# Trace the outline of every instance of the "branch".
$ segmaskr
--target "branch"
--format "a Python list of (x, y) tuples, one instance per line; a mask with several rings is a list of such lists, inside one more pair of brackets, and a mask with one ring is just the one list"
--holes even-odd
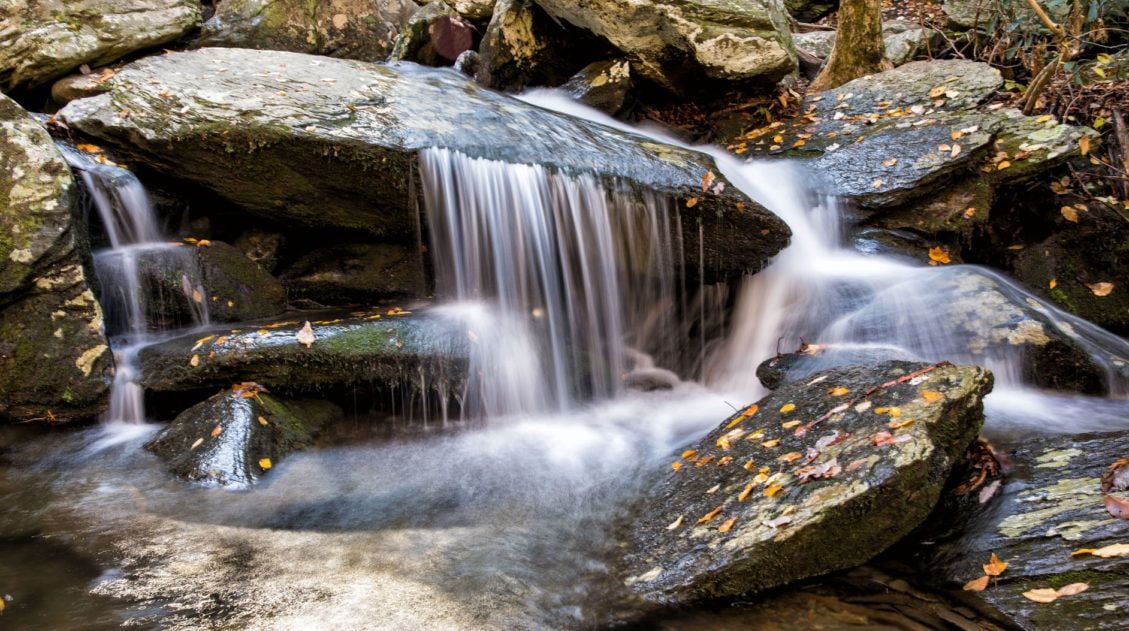
[(1045, 26), (1059, 37), (1066, 37), (1066, 32), (1064, 28), (1052, 20), (1042, 7), (1037, 0), (1027, 0), (1027, 3), (1036, 14)]

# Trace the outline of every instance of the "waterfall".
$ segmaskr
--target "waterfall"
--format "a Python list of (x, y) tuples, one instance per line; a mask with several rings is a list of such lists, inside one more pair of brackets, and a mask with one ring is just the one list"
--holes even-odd
[(605, 186), (591, 175), (565, 175), (541, 167), (474, 158), (437, 147), (420, 152), (421, 173), (438, 294), (457, 304), (446, 311), (466, 323), (473, 350), (468, 402), (473, 412), (491, 416), (568, 409), (579, 394), (599, 399), (614, 396), (641, 353), (665, 361), (674, 355), (672, 341), (659, 332), (673, 330), (675, 273), (681, 254), (676, 234), (679, 218), (674, 203), (653, 193), (622, 186)]
[(100, 300), (106, 313), (107, 332), (115, 355), (115, 376), (112, 384), (109, 409), (102, 420), (111, 423), (141, 423), (145, 421), (144, 392), (138, 381), (137, 357), (140, 350), (158, 339), (161, 333), (185, 327), (198, 327), (208, 323), (208, 313), (198, 264), (192, 248), (180, 243), (170, 243), (163, 237), (159, 222), (144, 187), (133, 173), (108, 161), (61, 144), (60, 149), (82, 182), (92, 208), (96, 211), (106, 235), (108, 246), (93, 253), (95, 271), (100, 289)]

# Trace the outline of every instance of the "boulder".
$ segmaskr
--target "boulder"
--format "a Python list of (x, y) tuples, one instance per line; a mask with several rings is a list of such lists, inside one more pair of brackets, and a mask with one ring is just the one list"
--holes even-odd
[(389, 58), (393, 61), (410, 61), (429, 66), (450, 66), (460, 55), (473, 48), (474, 28), (452, 8), (444, 2), (435, 1), (427, 5), (413, 15), (397, 38)]
[[(140, 352), (141, 384), (149, 390), (164, 392), (220, 387), (243, 381), (256, 382), (271, 389), (306, 392), (329, 385), (374, 383), (388, 387), (416, 381), (423, 372), (431, 388), (442, 382), (458, 383), (465, 368), (469, 351), (466, 330), (454, 320), (430, 313), (412, 313), (393, 308), (353, 312), (349, 314), (305, 313), (291, 314), (288, 319), (267, 323), (247, 323), (236, 329), (215, 329), (210, 332), (198, 332), (147, 347)], [(315, 340), (308, 347), (298, 341), (298, 334), (308, 320)]]
[[(936, 527), (924, 534), (938, 543), (918, 546), (924, 576), (954, 591), (985, 574), (983, 568), (994, 553), (1008, 567), (981, 592), (960, 591), (965, 600), (983, 610), (990, 610), (1020, 629), (1080, 628), (1102, 630), (1124, 629), (1129, 602), (1129, 554), (1114, 556), (1075, 552), (1127, 544), (1127, 521), (1113, 517), (1103, 503), (1103, 474), (1110, 472), (1109, 495), (1129, 503), (1129, 473), (1122, 467), (1120, 476), (1112, 476), (1112, 465), (1129, 454), (1129, 432), (1072, 436), (1024, 437), (1001, 451), (1014, 468), (1001, 483), (986, 483), (969, 494), (974, 498), (959, 511), (955, 505), (943, 504), (945, 532)], [(1036, 603), (1022, 595), (1033, 589), (1057, 589), (1073, 583), (1087, 583), (1086, 591), (1060, 598), (1050, 603)]]
[[(944, 0), (941, 6), (950, 28), (957, 30), (975, 29), (985, 31), (995, 28), (997, 24), (1004, 25), (1019, 32), (1029, 34), (1049, 34), (1031, 12), (1030, 6), (1023, 0)], [(1043, 8), (1059, 25), (1067, 22), (1070, 9), (1070, 3), (1050, 3)]]
[(592, 63), (585, 67), (562, 86), (562, 89), (575, 99), (592, 107), (613, 116), (623, 109), (632, 85), (629, 63), (625, 60), (611, 60)]
[(671, 606), (756, 592), (797, 580), (857, 565), (876, 555), (919, 525), (936, 505), (950, 470), (977, 436), (982, 420), (982, 397), (991, 390), (992, 374), (978, 367), (893, 362), (828, 371), (806, 382), (786, 385), (761, 401), (735, 413), (700, 441), (672, 458), (672, 466), (653, 484), (627, 528), (626, 584), (647, 601)]
[(210, 317), (213, 322), (239, 322), (275, 316), (285, 312), (287, 302), (285, 290), (279, 281), (245, 256), (239, 249), (222, 242), (212, 241), (208, 247), (195, 247)]
[(797, 69), (797, 59), (792, 44), (788, 18), (782, 3), (775, 0), (597, 0), (583, 3), (567, 0), (535, 0), (548, 14), (605, 39), (632, 60), (633, 70), (640, 75), (674, 92), (701, 91), (704, 79), (732, 82), (752, 82), (772, 84)]
[[(928, 52), (940, 37), (940, 33), (930, 28), (923, 28), (911, 22), (896, 20), (887, 20), (882, 23), (883, 37), (887, 58), (895, 66), (903, 65)], [(829, 57), (836, 39), (836, 31), (828, 30), (793, 34), (793, 40), (796, 48), (824, 60)]]
[(869, 211), (896, 208), (944, 189), (949, 183), (975, 173), (993, 189), (1047, 170), (1078, 153), (1078, 139), (1083, 135), (1097, 136), (1093, 130), (1026, 116), (1012, 109), (978, 109), (979, 105), (1004, 84), (999, 72), (986, 64), (962, 60), (934, 60), (909, 63), (889, 71), (870, 75), (806, 99), (806, 113), (790, 121), (748, 132), (739, 143), (752, 155), (808, 160), (814, 170), (835, 174), (833, 189)]
[(380, 299), (418, 297), (426, 291), (421, 255), (417, 248), (394, 244), (373, 244), (356, 243), (337, 245), (318, 249), (308, 253), (284, 270), (280, 276), (292, 299), (305, 299), (328, 305), (348, 303), (359, 304), (371, 304)]
[(531, 0), (499, 0), (479, 48), (479, 62), (475, 78), (479, 83), (497, 89), (518, 91), (528, 86), (561, 84), (582, 65), (574, 60), (577, 50), (577, 37), (573, 37)]
[[(409, 64), (386, 66), (281, 52), (216, 48), (145, 58), (125, 67), (109, 80), (110, 93), (72, 102), (60, 112), (70, 126), (155, 169), (197, 183), (258, 214), (291, 223), (362, 230), (381, 236), (418, 239), (418, 151), (438, 145), (472, 157), (542, 165), (550, 171), (592, 174), (607, 187), (654, 191), (678, 203), (688, 270), (697, 270), (701, 251), (708, 278), (757, 269), (788, 241), (787, 225), (718, 177), (709, 194), (702, 194), (702, 179), (715, 166), (708, 156), (538, 108), (482, 88), (452, 70), (436, 70)], [(317, 85), (317, 90), (295, 89), (300, 85)]]
[(839, 4), (839, 0), (784, 0), (784, 5), (789, 14), (800, 22), (813, 23), (826, 16), (838, 9)]
[(304, 0), (224, 0), (217, 4), (215, 14), (205, 22), (197, 45), (291, 51), (366, 61), (382, 61), (388, 57), (396, 37), (418, 8), (411, 0), (334, 0), (330, 2), (308, 2)]
[(110, 63), (130, 53), (158, 46), (180, 38), (200, 24), (200, 3), (196, 0), (91, 0), (83, 2), (49, 2), (45, 0), (14, 0), (0, 4), (0, 22), (5, 26), (0, 32), (0, 90), (35, 87), (62, 76), (84, 64), (95, 66)]
[(145, 447), (165, 461), (174, 475), (189, 481), (233, 487), (245, 487), (255, 483), (289, 454), (309, 446), (318, 431), (325, 425), (342, 417), (342, 410), (330, 402), (318, 400), (292, 400), (276, 397), (251, 384), (241, 384), (217, 394), (181, 413)]
[(105, 77), (100, 74), (86, 74), (76, 73), (57, 80), (52, 84), (51, 91), (52, 100), (60, 106), (76, 99), (89, 97), (106, 92), (109, 88), (104, 85)]
[(76, 189), (69, 167), (45, 129), (33, 117), (8, 98), (0, 95), (0, 416), (22, 420), (68, 420), (96, 415), (106, 407), (113, 362), (103, 330), (102, 312), (91, 291), (81, 259), (79, 229), (74, 217)]

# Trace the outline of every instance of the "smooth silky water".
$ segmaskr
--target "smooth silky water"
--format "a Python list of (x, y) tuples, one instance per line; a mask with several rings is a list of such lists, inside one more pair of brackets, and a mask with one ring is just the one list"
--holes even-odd
[[(126, 622), (142, 627), (198, 628), (202, 620), (224, 620), (228, 627), (274, 629), (344, 628), (431, 629), (589, 627), (614, 618), (617, 586), (608, 569), (618, 552), (610, 525), (628, 514), (649, 473), (665, 468), (671, 452), (696, 439), (737, 407), (764, 394), (753, 375), (758, 362), (804, 341), (864, 347), (880, 356), (986, 362), (1000, 380), (987, 402), (989, 435), (1129, 429), (1123, 383), (1110, 382), (1115, 396), (1106, 399), (1040, 392), (1020, 383), (1015, 356), (968, 356), (965, 330), (938, 320), (936, 306), (951, 298), (938, 291), (966, 274), (982, 275), (1087, 341), (1103, 362), (1125, 357), (1126, 342), (1051, 307), (990, 271), (962, 266), (929, 268), (881, 256), (864, 256), (847, 248), (835, 203), (789, 164), (744, 164), (720, 151), (707, 148), (729, 180), (789, 223), (793, 242), (765, 271), (745, 281), (725, 340), (704, 349), (694, 375), (672, 362), (684, 323), (672, 322), (676, 261), (682, 260), (675, 207), (625, 191), (601, 191), (590, 177), (553, 175), (538, 167), (506, 165), (433, 149), (421, 154), (433, 250), (450, 254), (436, 260), (444, 313), (462, 323), (476, 346), (466, 400), (476, 420), (440, 429), (415, 429), (365, 440), (350, 430), (369, 425), (364, 417), (331, 430), (317, 447), (287, 458), (250, 492), (196, 487), (174, 480), (141, 445), (157, 425), (139, 425), (132, 435), (101, 427), (77, 431), (0, 427), (0, 546), (48, 545), (55, 551), (56, 588), (21, 589), (39, 568), (31, 558), (2, 566), (0, 589), (18, 593), (7, 614), (36, 628), (104, 629)], [(671, 390), (646, 393), (623, 389), (621, 377), (638, 370), (670, 374), (684, 370)], [(526, 95), (535, 104), (624, 127), (552, 93)]]

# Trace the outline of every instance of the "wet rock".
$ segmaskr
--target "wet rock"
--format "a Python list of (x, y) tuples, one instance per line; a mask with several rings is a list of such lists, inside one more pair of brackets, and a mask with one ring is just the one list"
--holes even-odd
[(478, 83), (497, 89), (517, 91), (528, 86), (545, 85), (560, 85), (581, 65), (573, 60), (576, 42), (563, 28), (531, 0), (499, 0), (489, 24), (485, 30), (479, 50), (480, 60), (476, 75)]
[(233, 244), (249, 259), (269, 273), (274, 273), (279, 262), (280, 253), (286, 242), (285, 236), (281, 233), (258, 229), (252, 229), (240, 235)]
[(51, 91), (52, 100), (59, 105), (64, 105), (75, 99), (85, 98), (106, 92), (109, 88), (104, 85), (104, 78), (99, 74), (73, 74), (58, 80), (52, 84)]
[[(167, 392), (229, 385), (234, 382), (253, 381), (272, 389), (307, 392), (327, 385), (374, 383), (391, 387), (414, 382), (426, 373), (428, 384), (458, 383), (465, 368), (468, 353), (466, 329), (452, 320), (428, 312), (404, 313), (394, 309), (375, 309), (350, 315), (302, 313), (277, 322), (248, 323), (234, 329), (216, 329), (208, 333), (196, 333), (145, 348), (140, 354), (141, 382), (148, 389)], [(298, 342), (297, 335), (306, 321), (310, 321), (315, 340), (309, 347)]]
[(410, 61), (429, 66), (444, 66), (449, 65), (473, 46), (473, 27), (452, 8), (445, 3), (436, 1), (427, 5), (414, 14), (397, 38), (389, 59), (395, 61)]
[(627, 527), (629, 540), (625, 583), (648, 601), (670, 605), (760, 591), (811, 576), (857, 565), (877, 554), (919, 525), (936, 505), (949, 471), (978, 433), (982, 420), (982, 398), (992, 387), (991, 373), (977, 367), (890, 362), (886, 364), (831, 370), (808, 382), (791, 384), (729, 418), (697, 444), (671, 458), (678, 466), (658, 480)]
[[(882, 25), (886, 56), (895, 66), (900, 66), (928, 52), (931, 46), (935, 45), (941, 34), (931, 29), (920, 27), (914, 23), (896, 20), (886, 20)], [(792, 34), (795, 47), (824, 60), (829, 56), (834, 45), (836, 31), (816, 31)]]
[(632, 60), (634, 72), (676, 92), (701, 90), (703, 79), (739, 82), (773, 83), (798, 68), (787, 16), (782, 4), (769, 0), (707, 2), (699, 0), (596, 0), (582, 4), (567, 0), (537, 0), (538, 4), (550, 15), (605, 39)]
[(225, 0), (217, 4), (215, 13), (204, 25), (198, 45), (290, 51), (369, 61), (382, 61), (390, 54), (396, 37), (418, 8), (411, 0), (335, 0), (331, 2), (308, 2), (304, 0)]
[(579, 101), (613, 116), (623, 108), (632, 85), (629, 62), (625, 60), (593, 62), (585, 67), (562, 86), (563, 90)]
[(416, 248), (393, 244), (342, 244), (316, 250), (305, 255), (282, 272), (281, 278), (292, 298), (312, 300), (322, 304), (370, 304), (382, 298), (417, 297), (425, 291), (421, 255)]
[[(112, 92), (70, 103), (62, 112), (69, 124), (130, 158), (177, 177), (202, 184), (254, 213), (302, 224), (363, 230), (377, 235), (415, 240), (418, 227), (418, 151), (438, 145), (475, 157), (542, 165), (553, 171), (593, 173), (609, 187), (636, 187), (655, 191), (679, 202), (689, 269), (698, 269), (698, 250), (703, 249), (707, 276), (716, 277), (758, 268), (785, 244), (790, 232), (782, 222), (731, 186), (702, 195), (701, 178), (715, 165), (703, 154), (654, 142), (535, 107), (481, 88), (453, 71), (433, 70), (408, 64), (385, 66), (281, 52), (226, 49), (206, 49), (147, 58), (125, 67), (109, 80)], [(298, 83), (319, 86), (317, 90), (299, 91), (287, 86)], [(690, 197), (700, 201), (687, 208)]]
[(78, 3), (59, 3), (36, 0), (16, 0), (0, 5), (0, 21), (5, 27), (0, 33), (0, 90), (38, 86), (71, 72), (83, 64), (94, 66), (110, 63), (130, 53), (161, 45), (181, 37), (200, 24), (200, 3), (196, 0), (95, 0)]
[(335, 404), (318, 400), (291, 400), (256, 391), (253, 386), (248, 389), (226, 390), (184, 411), (154, 439), (146, 444), (146, 448), (165, 460), (174, 475), (190, 481), (237, 487), (252, 485), (288, 455), (309, 446), (316, 434), (323, 426), (340, 418), (343, 412)]
[(82, 265), (78, 229), (73, 213), (77, 191), (69, 168), (45, 129), (35, 119), (7, 97), (0, 95), (0, 296), (0, 415), (17, 420), (65, 420), (96, 415), (106, 407), (113, 362), (103, 330), (102, 312), (91, 291)]
[(902, 208), (911, 202), (943, 190), (954, 180), (966, 184), (972, 174), (994, 189), (1044, 171), (1079, 153), (1077, 139), (1094, 131), (1033, 117), (1026, 117), (1014, 109), (978, 109), (979, 105), (1004, 84), (999, 72), (986, 64), (961, 60), (932, 60), (910, 63), (892, 70), (867, 76), (807, 99), (808, 113), (784, 124), (753, 131), (743, 137), (750, 154), (810, 160), (813, 169), (834, 174), (835, 191), (868, 210)]
[(478, 70), (480, 62), (480, 57), (477, 51), (471, 50), (467, 50), (460, 54), (456, 59), (453, 68), (463, 74), (469, 77), (474, 77)]
[(784, 4), (789, 14), (797, 20), (801, 22), (813, 23), (824, 17), (837, 9), (839, 5), (838, 0), (784, 0)]
[[(1129, 452), (1129, 432), (1111, 434), (1026, 438), (1003, 452), (1015, 467), (997, 491), (985, 494), (989, 484), (976, 491), (976, 497), (956, 519), (956, 510), (949, 506), (945, 522), (954, 525), (933, 546), (920, 546), (926, 576), (950, 589), (959, 590), (964, 584), (983, 575), (982, 567), (993, 553), (1008, 564), (1007, 569), (982, 592), (961, 592), (965, 600), (997, 613), (1020, 629), (1064, 628), (1123, 629), (1129, 604), (1129, 556), (1103, 557), (1072, 552), (1126, 543), (1126, 521), (1113, 518), (1104, 507), (1101, 476), (1109, 466)], [(1035, 603), (1021, 595), (1030, 589), (1056, 589), (1079, 581), (1090, 585), (1086, 591), (1048, 603)], [(1111, 495), (1129, 500), (1124, 488)]]

